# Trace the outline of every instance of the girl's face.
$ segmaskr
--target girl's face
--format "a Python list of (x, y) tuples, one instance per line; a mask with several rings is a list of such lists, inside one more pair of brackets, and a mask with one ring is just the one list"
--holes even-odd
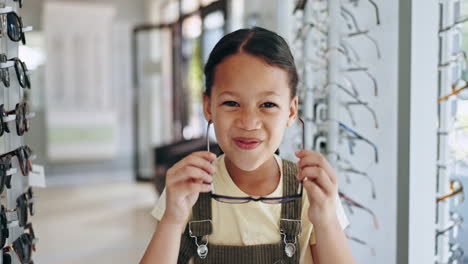
[(253, 171), (270, 159), (280, 144), (284, 134), (285, 128), (293, 123), (297, 115), (298, 101), (297, 95), (291, 101), (291, 91), (289, 87), (289, 81), (287, 72), (281, 68), (269, 65), (260, 58), (241, 52), (226, 58), (216, 67), (214, 80), (210, 97), (204, 95), (203, 101), (205, 118), (213, 122), (218, 143), (228, 159), (240, 169), (246, 171)]

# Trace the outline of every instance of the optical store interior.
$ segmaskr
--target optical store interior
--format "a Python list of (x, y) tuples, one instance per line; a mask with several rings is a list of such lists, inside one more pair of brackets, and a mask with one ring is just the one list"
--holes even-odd
[[(331, 165), (321, 177), (334, 187), (309, 179), (300, 182), (302, 200), (269, 199), (252, 195), (242, 199), (230, 193), (214, 193), (217, 173), (207, 197), (212, 205), (242, 212), (243, 208), (274, 208), (278, 213), (271, 223), (262, 222), (254, 213), (241, 216), (255, 232), (241, 231), (245, 248), (262, 243), (264, 229), (271, 228), (284, 263), (336, 263), (387, 264), (468, 264), (468, 229), (464, 221), (468, 214), (464, 187), (468, 182), (468, 0), (73, 0), (0, 0), (0, 109), (0, 166), (2, 263), (27, 264), (88, 264), (173, 263), (169, 257), (148, 262), (150, 255), (156, 256), (170, 246), (154, 232), (163, 220), (155, 218), (155, 208), (166, 208), (166, 221), (174, 210), (174, 196), (182, 197), (175, 184), (176, 171), (191, 154), (208, 151), (216, 153), (217, 167), (225, 170), (229, 179), (248, 171), (235, 167), (244, 161), (246, 169), (253, 160), (274, 161), (273, 154), (281, 160), (304, 161), (294, 153), (303, 148), (310, 157), (325, 157), (317, 167)], [(207, 83), (248, 83), (253, 89), (238, 88), (251, 94), (281, 80), (291, 68), (280, 67), (284, 61), (269, 59), (284, 51), (274, 50), (273, 45), (289, 47), (297, 74), (297, 84), (275, 85), (288, 92), (296, 85), (296, 119), (286, 126), (279, 122), (273, 126), (261, 122), (277, 110), (243, 107), (242, 103), (223, 105), (227, 118), (210, 126), (205, 106)], [(213, 236), (199, 237), (186, 230), (185, 237), (196, 263), (216, 263), (216, 232), (232, 229), (237, 222), (213, 209)], [(318, 208), (310, 190), (320, 191), (335, 207), (340, 225), (329, 242), (318, 229), (333, 226), (317, 222), (324, 217), (311, 215), (309, 208)], [(213, 72), (218, 78), (206, 75), (205, 68), (216, 45), (225, 35), (252, 29), (236, 48), (248, 50), (251, 42), (251, 51), (220, 51)], [(304, 204), (301, 233), (289, 241), (282, 227), (283, 210), (289, 204)], [(285, 131), (270, 145), (237, 140), (235, 145), (221, 149), (226, 133), (241, 136), (261, 135), (273, 131)], [(245, 67), (226, 68), (241, 52), (251, 60)], [(253, 257), (235, 258), (223, 263), (273, 263)], [(254, 60), (259, 69), (275, 70), (280, 74), (249, 72)], [(332, 256), (344, 256), (348, 251), (355, 260), (331, 262)], [(264, 158), (251, 154), (260, 149), (272, 157)], [(264, 170), (288, 176), (265, 163)], [(190, 177), (193, 186), (210, 186)], [(268, 34), (263, 43), (254, 34)], [(245, 153), (236, 162), (232, 153)], [(308, 247), (309, 232), (316, 242)], [(226, 237), (225, 245), (238, 247)], [(185, 173), (191, 177), (198, 174), (187, 169)], [(231, 131), (221, 127), (230, 121)], [(305, 243), (295, 238), (304, 233)], [(272, 35), (279, 44), (271, 44)]]

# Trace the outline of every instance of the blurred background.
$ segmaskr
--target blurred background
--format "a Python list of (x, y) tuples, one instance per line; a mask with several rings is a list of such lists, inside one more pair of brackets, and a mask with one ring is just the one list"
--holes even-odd
[[(277, 32), (291, 45), (301, 76), (299, 91), (301, 115), (306, 122), (306, 148), (324, 152), (337, 151), (344, 154), (334, 164), (339, 176), (343, 203), (351, 225), (346, 231), (354, 254), (360, 263), (468, 263), (468, 231), (463, 228), (463, 217), (468, 216), (463, 187), (468, 184), (468, 117), (466, 55), (468, 40), (468, 2), (460, 0), (426, 1), (340, 0), (132, 0), (25, 0), (23, 8), (18, 10), (25, 26), (33, 26), (33, 32), (26, 32), (27, 44), (19, 46), (19, 57), (29, 68), (32, 89), (28, 94), (35, 117), (31, 121), (31, 130), (23, 136), (37, 157), (33, 162), (45, 166), (47, 188), (36, 188), (37, 201), (36, 214), (32, 217), (38, 242), (33, 258), (37, 264), (138, 263), (154, 231), (154, 220), (150, 213), (164, 187), (164, 174), (171, 165), (193, 151), (206, 149), (206, 122), (202, 113), (201, 96), (204, 89), (203, 67), (212, 48), (223, 35), (243, 27), (260, 26)], [(280, 149), (281, 156), (291, 159), (300, 139), (297, 128), (289, 130)], [(316, 90), (331, 88), (346, 91), (338, 96), (344, 100), (336, 103)], [(323, 126), (324, 117), (330, 112), (347, 127)]]

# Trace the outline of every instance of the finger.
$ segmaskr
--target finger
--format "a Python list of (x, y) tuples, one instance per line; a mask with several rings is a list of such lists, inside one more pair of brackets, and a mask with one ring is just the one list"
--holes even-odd
[(334, 192), (335, 188), (334, 184), (331, 182), (330, 177), (329, 177), (324, 169), (320, 167), (306, 167), (302, 169), (300, 173), (296, 176), (298, 180), (302, 180), (307, 177), (309, 181), (310, 180), (314, 181), (321, 187), (323, 192), (327, 194), (330, 194)]
[(182, 184), (180, 184), (178, 191), (179, 192), (184, 196), (186, 196), (188, 195), (202, 192), (203, 193), (210, 192), (211, 190), (211, 184), (208, 184), (196, 182), (186, 182)]
[(337, 181), (336, 176), (334, 170), (324, 156), (320, 153), (308, 150), (300, 150), (295, 153), (296, 155), (300, 160), (296, 163), (297, 167), (301, 169), (302, 168), (306, 166), (317, 166), (321, 167), (325, 170), (333, 183), (336, 184)]
[(193, 152), (192, 154), (203, 158), (209, 161), (212, 161), (216, 160), (217, 157), (216, 154), (213, 153), (208, 151), (196, 151), (198, 152)]
[(182, 160), (183, 167), (189, 165), (195, 167), (197, 167), (205, 171), (210, 174), (213, 174), (215, 171), (215, 166), (210, 162), (217, 158), (212, 158), (216, 156), (212, 153), (206, 152), (195, 152), (188, 156)]
[(199, 152), (194, 152), (187, 156), (182, 159), (172, 166), (173, 169), (176, 170), (184, 166), (189, 159), (190, 161), (193, 157), (197, 157), (205, 160), (209, 163), (215, 160), (216, 160), (216, 156), (214, 153), (206, 151), (197, 151)]
[(323, 201), (326, 197), (325, 195), (319, 186), (313, 181), (306, 178), (303, 182), (303, 185), (306, 190), (307, 195), (310, 203), (311, 204), (314, 202)]
[(190, 180), (198, 182), (210, 183), (213, 181), (213, 177), (205, 171), (197, 167), (191, 166), (186, 166), (179, 171), (178, 175), (181, 175), (175, 180), (178, 181), (185, 181)]

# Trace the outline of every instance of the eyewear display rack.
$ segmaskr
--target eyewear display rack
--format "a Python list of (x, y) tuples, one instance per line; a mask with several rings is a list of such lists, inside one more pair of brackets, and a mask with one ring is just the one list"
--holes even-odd
[(31, 31), (33, 27), (24, 27), (19, 12), (23, 4), (23, 0), (6, 0), (0, 2), (0, 33), (1, 38), (0, 55), (1, 59), (0, 66), (2, 92), (0, 100), (4, 108), (1, 113), (3, 134), (0, 138), (0, 147), (2, 176), (1, 180), (4, 187), (1, 196), (2, 213), (0, 217), (2, 242), (4, 242), (0, 264), (5, 263), (21, 264), (32, 263), (33, 254), (37, 240), (34, 235), (31, 222), (31, 217), (34, 213), (34, 206), (35, 200), (31, 186), (32, 177), (36, 177), (31, 160), (35, 159), (33, 153), (25, 145), (23, 137), (24, 133), (31, 133), (29, 127), (29, 120), (34, 117), (34, 113), (29, 113), (30, 82), (26, 65), (18, 59), (19, 46), (22, 41), (25, 45), (25, 32)]
[(456, 241), (459, 226), (463, 223), (463, 218), (456, 212), (456, 208), (462, 200), (463, 188), (460, 182), (456, 179), (452, 178), (455, 173), (457, 162), (451, 149), (450, 143), (457, 131), (456, 113), (459, 96), (454, 92), (461, 87), (460, 83), (463, 79), (462, 73), (466, 68), (466, 56), (462, 47), (463, 32), (461, 26), (468, 19), (462, 17), (462, 0), (440, 0), (439, 5), (439, 65), (438, 122), (437, 184), (436, 213), (436, 236), (435, 263), (449, 263), (458, 264), (463, 263), (464, 253), (461, 247)]
[[(367, 102), (361, 99), (360, 93), (351, 74), (355, 72), (363, 72), (372, 82), (373, 87), (362, 87), (362, 89), (372, 89), (373, 97), (377, 98), (378, 92), (377, 81), (360, 59), (359, 52), (348, 41), (351, 37), (362, 36), (375, 46), (377, 56), (380, 60), (380, 52), (378, 44), (370, 35), (370, 30), (362, 30), (356, 19), (354, 7), (359, 3), (369, 1), (342, 1), (338, 0), (318, 1), (297, 0), (293, 13), (295, 21), (292, 46), (299, 71), (301, 81), (298, 89), (298, 96), (301, 103), (299, 111), (304, 123), (306, 133), (305, 142), (305, 147), (322, 153), (336, 170), (339, 178), (345, 177), (349, 183), (350, 173), (367, 177), (373, 189), (368, 194), (376, 200), (375, 189), (372, 176), (354, 166), (352, 160), (352, 154), (348, 160), (347, 146), (351, 155), (355, 144), (369, 144), (374, 151), (376, 164), (378, 160), (377, 146), (359, 132), (357, 123), (352, 111), (355, 108), (362, 107), (370, 113), (371, 122), (378, 128), (377, 115)], [(339, 195), (344, 206), (359, 208), (370, 213), (375, 225), (375, 230), (379, 227), (376, 215), (369, 209), (339, 190)], [(369, 243), (352, 235), (353, 229), (346, 229), (348, 239), (370, 249), (370, 254), (375, 256), (375, 251)], [(377, 27), (380, 23), (378, 8), (374, 2), (370, 0), (375, 10)], [(349, 118), (342, 117), (341, 112), (347, 112)]]

